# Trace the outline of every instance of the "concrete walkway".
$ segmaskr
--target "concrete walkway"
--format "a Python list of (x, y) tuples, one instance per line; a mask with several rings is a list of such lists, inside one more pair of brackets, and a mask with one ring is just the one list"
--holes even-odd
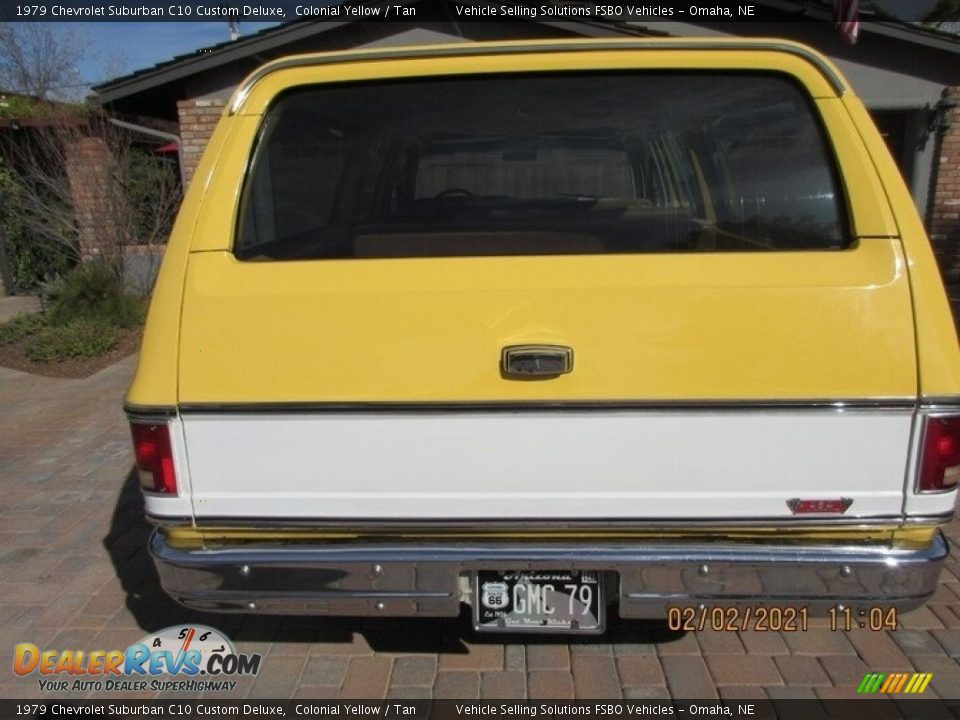
[(18, 315), (39, 311), (41, 306), (38, 297), (30, 295), (24, 296), (4, 296), (0, 297), (0, 325)]
[[(37, 673), (20, 679), (10, 671), (14, 644), (28, 641), (44, 649), (121, 650), (152, 632), (174, 625), (204, 623), (227, 632), (240, 651), (264, 654), (259, 677), (243, 679), (228, 697), (379, 698), (669, 698), (853, 698), (856, 687), (867, 671), (931, 672), (935, 675), (925, 697), (960, 698), (960, 564), (955, 549), (936, 595), (926, 607), (902, 616), (898, 631), (829, 631), (825, 618), (817, 618), (808, 632), (670, 632), (659, 622), (614, 622), (605, 636), (572, 641), (564, 638), (530, 641), (473, 635), (468, 616), (444, 620), (373, 620), (207, 615), (177, 607), (162, 591), (145, 548), (150, 529), (145, 522), (121, 400), (137, 361), (131, 357), (83, 381), (46, 378), (0, 368), (0, 640), (9, 670), (0, 674), (0, 693), (5, 699), (67, 696), (39, 690)], [(72, 695), (138, 697), (136, 692), (78, 693)], [(955, 543), (960, 537), (956, 523), (949, 529)]]

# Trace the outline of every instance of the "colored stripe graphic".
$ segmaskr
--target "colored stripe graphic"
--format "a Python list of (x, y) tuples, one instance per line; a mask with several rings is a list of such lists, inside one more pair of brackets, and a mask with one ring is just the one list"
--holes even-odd
[(857, 688), (857, 694), (887, 693), (889, 694), (902, 693), (918, 694), (924, 692), (933, 677), (933, 673), (867, 673)]
[(866, 693), (871, 693), (876, 692), (876, 690), (885, 675), (881, 673), (867, 673), (858, 687), (857, 692), (861, 694)]
[(904, 689), (903, 693), (913, 693), (917, 687), (921, 684), (922, 680), (921, 679), (923, 676), (920, 674), (914, 674), (911, 678), (907, 685)]
[(896, 683), (899, 678), (899, 674), (895, 673), (891, 673), (891, 674), (887, 676), (886, 680), (880, 689), (879, 693), (885, 693), (889, 692)]

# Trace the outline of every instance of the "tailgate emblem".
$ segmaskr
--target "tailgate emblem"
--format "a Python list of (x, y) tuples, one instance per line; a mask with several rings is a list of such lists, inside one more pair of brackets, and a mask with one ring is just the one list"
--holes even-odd
[(571, 372), (573, 368), (573, 351), (571, 347), (556, 345), (517, 345), (504, 347), (501, 354), (501, 371), (504, 377), (511, 378), (541, 378), (552, 377)]
[(787, 501), (787, 505), (793, 514), (844, 514), (854, 501), (850, 498), (807, 499), (793, 498)]

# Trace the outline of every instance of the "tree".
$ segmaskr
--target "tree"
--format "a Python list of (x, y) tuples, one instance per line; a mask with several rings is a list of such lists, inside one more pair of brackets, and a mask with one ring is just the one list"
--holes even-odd
[(31, 96), (43, 100), (57, 100), (78, 99), (83, 93), (85, 86), (82, 82), (76, 65), (84, 56), (88, 44), (83, 29), (76, 24), (44, 23), (0, 23), (0, 90)]
[[(0, 106), (0, 116), (17, 122), (0, 134), (0, 202), (0, 219), (7, 231), (7, 267), (16, 270), (18, 286), (29, 286), (81, 260), (96, 259), (109, 264), (121, 276), (126, 268), (125, 247), (132, 245), (155, 245), (165, 241), (180, 200), (181, 190), (176, 162), (153, 152), (150, 136), (140, 136), (115, 126), (105, 114), (61, 100), (82, 96), (85, 87), (75, 66), (88, 52), (86, 37), (77, 25), (46, 23), (0, 23), (0, 89), (14, 94)], [(157, 262), (157, 253), (139, 254), (139, 264)], [(142, 279), (152, 275), (140, 271), (139, 289), (148, 290)]]
[[(44, 123), (0, 136), (0, 158), (10, 170), (8, 196), (16, 201), (17, 219), (33, 253), (41, 249), (49, 256), (62, 258), (69, 264), (93, 258), (106, 263), (120, 275), (124, 273), (124, 248), (132, 245), (154, 246), (165, 242), (182, 197), (177, 162), (155, 154), (142, 137), (113, 125), (104, 114), (88, 111), (46, 119)], [(142, 257), (143, 262), (156, 263), (157, 257)], [(142, 280), (137, 280), (138, 290), (148, 291)]]

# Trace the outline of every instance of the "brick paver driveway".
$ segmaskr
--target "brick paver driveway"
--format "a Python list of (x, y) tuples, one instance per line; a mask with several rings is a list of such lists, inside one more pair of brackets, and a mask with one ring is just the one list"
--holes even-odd
[[(56, 380), (0, 369), (0, 476), (2, 480), (0, 546), (0, 646), (7, 657), (0, 675), (0, 690), (5, 698), (41, 697), (36, 677), (16, 678), (10, 669), (14, 644), (22, 641), (51, 649), (122, 649), (146, 634), (174, 624), (200, 622), (220, 628), (235, 639), (239, 651), (264, 653), (261, 675), (238, 686), (238, 692), (251, 697), (349, 697), (648, 698), (849, 697), (866, 671), (918, 671), (935, 673), (928, 695), (960, 698), (960, 564), (955, 550), (937, 594), (927, 607), (901, 617), (903, 628), (894, 632), (831, 632), (822, 624), (805, 633), (671, 633), (660, 623), (616, 623), (602, 640), (516, 642), (473, 636), (467, 620), (379, 621), (202, 615), (176, 606), (163, 595), (144, 547), (150, 530), (143, 520), (121, 399), (136, 362), (132, 357), (85, 380)], [(960, 540), (956, 523), (950, 534)]]

